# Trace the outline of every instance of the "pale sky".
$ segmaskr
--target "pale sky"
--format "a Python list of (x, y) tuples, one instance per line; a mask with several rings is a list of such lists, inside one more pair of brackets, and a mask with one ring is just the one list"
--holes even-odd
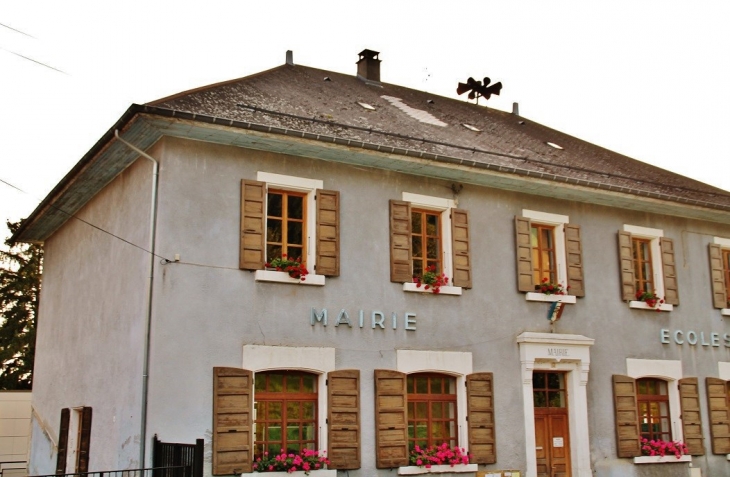
[(358, 52), (365, 48), (381, 51), (381, 80), (454, 98), (457, 83), (471, 76), (503, 82), (502, 95), (489, 100), (489, 107), (510, 111), (514, 102), (519, 102), (522, 116), (609, 149), (730, 191), (730, 26), (730, 1), (529, 1), (415, 2), (280, 1), (276, 2), (214, 1), (207, 2), (134, 0), (121, 2), (43, 1), (0, 2), (0, 179), (24, 190), (24, 194), (0, 182), (0, 237), (7, 237), (4, 220), (24, 218), (132, 103), (146, 103), (184, 90), (245, 76), (283, 64), (286, 50), (293, 50), (295, 63), (354, 75)]

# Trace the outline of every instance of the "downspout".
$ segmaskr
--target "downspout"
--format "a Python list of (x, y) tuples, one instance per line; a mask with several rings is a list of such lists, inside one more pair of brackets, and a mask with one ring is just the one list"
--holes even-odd
[(141, 156), (153, 162), (153, 171), (150, 226), (150, 232), (148, 248), (150, 256), (147, 308), (144, 345), (143, 369), (142, 382), (142, 399), (140, 433), (140, 452), (139, 463), (140, 469), (145, 467), (147, 413), (148, 387), (149, 367), (150, 341), (153, 299), (153, 285), (155, 261), (156, 227), (158, 186), (159, 180), (159, 165), (158, 161), (148, 154), (120, 137), (118, 130), (115, 129), (114, 134), (117, 140)]

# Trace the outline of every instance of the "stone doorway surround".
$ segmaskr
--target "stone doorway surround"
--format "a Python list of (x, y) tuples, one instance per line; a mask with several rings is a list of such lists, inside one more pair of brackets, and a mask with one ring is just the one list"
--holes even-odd
[(590, 364), (590, 348), (596, 340), (581, 335), (529, 332), (524, 332), (517, 337), (521, 363), (526, 445), (526, 477), (537, 477), (537, 466), (535, 448), (535, 433), (532, 374), (534, 370), (566, 371), (566, 386), (570, 402), (568, 407), (572, 476), (577, 477), (591, 477), (589, 434), (588, 425), (586, 388)]

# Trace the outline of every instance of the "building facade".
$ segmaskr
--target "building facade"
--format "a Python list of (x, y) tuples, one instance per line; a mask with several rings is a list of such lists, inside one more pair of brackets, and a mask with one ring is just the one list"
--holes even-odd
[[(174, 443), (206, 439), (206, 475), (249, 474), (265, 451), (327, 450), (331, 470), (358, 476), (428, 473), (434, 470), (409, 464), (409, 449), (444, 444), (465, 449), (471, 461), (448, 469), (452, 474), (515, 470), (526, 476), (647, 476), (726, 475), (730, 470), (728, 287), (730, 283), (730, 194), (594, 146), (519, 116), (380, 82), (378, 53), (364, 50), (356, 77), (295, 65), (289, 55), (284, 66), (253, 76), (188, 92), (129, 110), (55, 189), (16, 233), (15, 240), (44, 242), (45, 259), (34, 384), (30, 474), (135, 468), (152, 464), (151, 436)], [(659, 458), (642, 455), (641, 439), (685, 442), (687, 455)]]

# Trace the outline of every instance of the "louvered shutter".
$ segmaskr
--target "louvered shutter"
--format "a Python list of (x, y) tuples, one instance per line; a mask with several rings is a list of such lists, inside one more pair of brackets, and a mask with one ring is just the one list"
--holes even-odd
[(81, 414), (80, 431), (79, 438), (77, 464), (76, 472), (82, 473), (84, 472), (88, 472), (89, 464), (90, 436), (91, 438), (92, 411), (92, 407), (83, 407)]
[(613, 382), (614, 402), (618, 457), (636, 457), (641, 455), (641, 451), (637, 397), (636, 381), (629, 376), (613, 375)]
[(327, 377), (328, 387), (328, 438), (329, 448), (327, 456), (331, 463), (328, 467), (333, 469), (348, 470), (361, 468), (360, 395), (360, 389), (359, 382), (360, 374), (359, 370), (339, 370), (330, 372)]
[(678, 305), (680, 304), (678, 291), (677, 272), (673, 240), (668, 238), (661, 238), (660, 243), (662, 258), (662, 266), (664, 278), (664, 282), (665, 294), (664, 299), (667, 304)]
[(531, 223), (530, 219), (523, 217), (515, 216), (516, 248), (518, 290), (524, 292), (535, 291), (535, 284), (533, 278), (532, 251), (531, 240)]
[(583, 269), (582, 253), (581, 230), (580, 226), (571, 224), (564, 224), (565, 236), (566, 255), (567, 269), (567, 285), (570, 287), (569, 294), (579, 297), (585, 296), (585, 287)]
[(69, 428), (70, 416), (70, 408), (63, 408), (61, 411), (61, 417), (59, 429), (57, 457), (56, 470), (56, 474), (66, 474), (66, 464)]
[(715, 244), (709, 244), (709, 252), (711, 272), (713, 303), (713, 307), (721, 309), (728, 308), (726, 286), (724, 278), (722, 251), (721, 245)]
[(730, 405), (728, 402), (728, 389), (727, 382), (721, 379), (710, 377), (706, 377), (706, 383), (710, 422), (710, 431), (712, 443), (712, 450), (714, 454), (730, 454)]
[(253, 380), (253, 372), (244, 369), (223, 367), (214, 367), (213, 412), (212, 475), (238, 474), (252, 471), (252, 420), (253, 404), (252, 400)]
[(406, 374), (389, 370), (375, 370), (374, 374), (375, 382), (376, 445), (376, 468), (393, 468), (408, 465), (407, 410)]
[(240, 229), (240, 261), (239, 268), (249, 270), (256, 270), (263, 269), (266, 260), (264, 235), (266, 218), (265, 213), (266, 183), (262, 182), (243, 179), (241, 183), (241, 206)]
[(468, 288), (472, 288), (472, 276), (470, 250), (469, 219), (468, 211), (461, 209), (451, 209), (451, 226), (453, 261), (453, 285), (459, 287)]
[(632, 237), (630, 233), (622, 231), (618, 231), (618, 236), (619, 258), (620, 262), (621, 294), (623, 301), (630, 301), (636, 299), (636, 290), (633, 255)]
[(466, 376), (467, 392), (467, 413), (470, 462), (480, 464), (491, 464), (496, 462), (496, 443), (494, 413), (493, 373), (475, 373)]
[(411, 208), (409, 202), (394, 200), (390, 200), (390, 267), (391, 281), (401, 283), (412, 282), (411, 231)]
[(696, 377), (679, 379), (679, 385), (681, 409), (681, 416), (683, 431), (684, 442), (687, 446), (690, 455), (705, 455), (700, 409), (699, 385)]
[(316, 240), (317, 244), (316, 255), (316, 273), (320, 275), (331, 276), (339, 276), (340, 268), (339, 238), (340, 234), (339, 225), (339, 191), (322, 190), (318, 189), (316, 193), (317, 215), (317, 233)]

